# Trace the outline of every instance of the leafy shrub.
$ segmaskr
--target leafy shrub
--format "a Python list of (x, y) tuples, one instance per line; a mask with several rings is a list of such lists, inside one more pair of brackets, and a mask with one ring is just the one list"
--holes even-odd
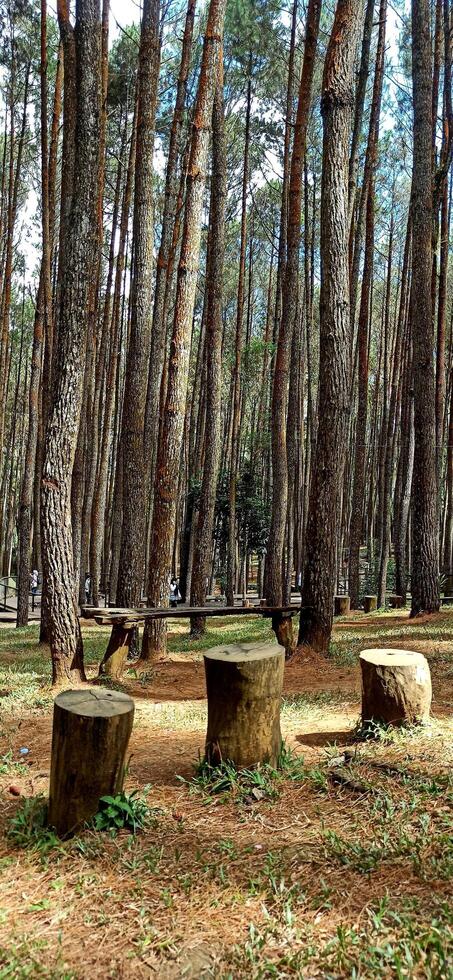
[(108, 795), (101, 797), (99, 810), (93, 819), (92, 826), (97, 830), (115, 833), (123, 829), (128, 830), (135, 834), (146, 827), (152, 821), (152, 813), (145, 799), (139, 796), (137, 789), (129, 794), (123, 791), (115, 796)]

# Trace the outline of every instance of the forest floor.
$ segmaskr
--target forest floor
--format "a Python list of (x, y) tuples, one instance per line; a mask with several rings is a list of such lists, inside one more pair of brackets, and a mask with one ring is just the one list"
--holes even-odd
[[(328, 662), (307, 658), (286, 667), (282, 722), (286, 750), (282, 770), (228, 778), (216, 784), (196, 773), (195, 765), (203, 751), (206, 717), (202, 648), (239, 639), (272, 638), (264, 620), (219, 620), (201, 643), (189, 641), (186, 624), (176, 624), (170, 636), (168, 657), (146, 678), (127, 675), (124, 686), (137, 702), (127, 786), (146, 794), (150, 819), (146, 829), (134, 836), (122, 830), (116, 837), (90, 829), (65, 844), (32, 821), (48, 791), (52, 700), (47, 649), (37, 646), (37, 628), (0, 630), (0, 977), (90, 978), (94, 977), (226, 978), (453, 977), (453, 775), (453, 611), (410, 622), (406, 613), (358, 614), (336, 622)], [(374, 741), (360, 741), (355, 733), (360, 705), (359, 650), (376, 645), (416, 649), (428, 655), (433, 679), (433, 719), (426, 729), (377, 733)], [(86, 661), (94, 678), (109, 632), (86, 624), (83, 629)], [(348, 748), (353, 760), (340, 769), (353, 783), (335, 783), (331, 761)]]

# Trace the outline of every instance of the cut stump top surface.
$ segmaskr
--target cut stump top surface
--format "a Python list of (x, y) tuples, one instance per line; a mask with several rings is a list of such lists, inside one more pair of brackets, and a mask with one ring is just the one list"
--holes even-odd
[(275, 643), (266, 644), (253, 642), (246, 643), (235, 643), (214, 648), (204, 653), (204, 657), (211, 660), (228, 661), (234, 663), (238, 663), (268, 659), (272, 657), (284, 655), (284, 647)]
[(125, 693), (97, 688), (64, 690), (55, 699), (55, 704), (64, 710), (77, 715), (88, 717), (112, 717), (126, 713), (134, 709), (134, 700)]
[(427, 663), (426, 659), (422, 653), (400, 649), (377, 649), (366, 649), (360, 653), (360, 659), (377, 666), (390, 667), (408, 667), (412, 666), (423, 665)]

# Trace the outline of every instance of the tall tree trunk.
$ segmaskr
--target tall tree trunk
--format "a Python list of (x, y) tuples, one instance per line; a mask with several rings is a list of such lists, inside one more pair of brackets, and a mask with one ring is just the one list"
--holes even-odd
[[(156, 481), (151, 542), (152, 561), (149, 568), (148, 599), (152, 605), (167, 605), (176, 517), (176, 500), (187, 395), (191, 334), (201, 239), (201, 223), (210, 133), (219, 55), (222, 39), (226, 0), (211, 0), (209, 9), (196, 102), (187, 179), (187, 193), (181, 249), (178, 268), (176, 299), (164, 416), (157, 456)], [(161, 633), (154, 639), (152, 627), (148, 623), (144, 630), (142, 656), (145, 660), (151, 658), (155, 649), (162, 646)]]
[(412, 0), (412, 67), (414, 112), (413, 133), (412, 215), (413, 231), (412, 270), (412, 312), (415, 444), (412, 492), (412, 573), (411, 586), (412, 600), (411, 615), (437, 611), (440, 605), (439, 586), (439, 566), (435, 383), (433, 359), (434, 344), (431, 287), (432, 253), (432, 101), (430, 7), (428, 0)]
[(443, 561), (444, 573), (448, 575), (453, 575), (453, 370), (451, 367), (450, 373), (449, 423), (448, 428), (446, 477), (447, 487), (446, 517), (445, 530), (445, 537)]
[(74, 589), (70, 502), (71, 479), (80, 413), (88, 319), (90, 271), (95, 260), (94, 247), (96, 232), (96, 181), (98, 169), (100, 102), (100, 17), (99, 0), (77, 0), (75, 25), (77, 114), (75, 130), (75, 154), (78, 164), (74, 177), (74, 187), (65, 245), (65, 266), (61, 289), (58, 338), (55, 360), (54, 385), (46, 439), (41, 491), (42, 508), (43, 560), (46, 579), (53, 675), (53, 683), (66, 682), (75, 676), (84, 680), (83, 650)]
[[(14, 99), (15, 95), (14, 82), (14, 67), (12, 68), (11, 89), (11, 104), (10, 108), (11, 120), (8, 202), (8, 214), (6, 234), (6, 251), (3, 277), (1, 303), (0, 338), (0, 459), (3, 454), (7, 383), (9, 370), (10, 356), (10, 340), (9, 333), (12, 290), (14, 235), (18, 206), (19, 185), (21, 177), (23, 152), (27, 121), (29, 84), (31, 64), (27, 62), (25, 69), (24, 89), (21, 128), (18, 143), (16, 162), (14, 167), (14, 148), (15, 144), (14, 133)], [(13, 41), (12, 63), (15, 64), (14, 42)]]
[(365, 238), (365, 250), (361, 298), (358, 326), (358, 394), (353, 483), (350, 525), (349, 558), (349, 569), (348, 586), (352, 609), (358, 608), (360, 584), (360, 548), (362, 539), (364, 504), (366, 445), (368, 406), (368, 361), (369, 357), (368, 332), (370, 309), (370, 298), (373, 270), (374, 236), (374, 179), (371, 179), (368, 191)]
[[(210, 570), (217, 484), (220, 458), (222, 366), (221, 362), (223, 329), (222, 318), (222, 293), (225, 235), (226, 165), (223, 93), (223, 56), (220, 52), (218, 76), (213, 109), (213, 130), (212, 151), (213, 155), (210, 214), (211, 228), (210, 251), (208, 269), (208, 289), (205, 345), (207, 374), (206, 379), (206, 413), (203, 474), (198, 509), (198, 519), (196, 528), (191, 585), (191, 605), (200, 607), (206, 604), (206, 584)], [(194, 618), (191, 622), (191, 632), (196, 635), (205, 630), (205, 620)]]
[(395, 462), (395, 451), (401, 401), (403, 365), (402, 352), (405, 338), (407, 343), (408, 330), (406, 302), (401, 300), (401, 309), (392, 361), (392, 377), (391, 390), (385, 435), (385, 456), (383, 472), (383, 510), (382, 533), (380, 545), (377, 596), (378, 607), (384, 607), (386, 598), (387, 574), (391, 540), (391, 519)]
[(303, 182), (302, 178), (307, 128), (310, 110), (321, 6), (321, 0), (310, 0), (307, 12), (303, 66), (301, 76), (290, 173), (288, 212), (288, 232), (287, 255), (282, 298), (282, 311), (275, 364), (272, 397), (271, 435), (272, 439), (272, 470), (273, 476), (271, 521), (268, 546), (266, 573), (266, 597), (270, 605), (281, 606), (283, 595), (282, 568), (288, 500), (288, 467), (286, 433), (289, 376), (293, 333), (298, 302), (299, 260), (302, 197)]
[(319, 412), (316, 453), (313, 463), (306, 539), (306, 559), (303, 587), (303, 608), (300, 621), (299, 644), (308, 645), (323, 654), (327, 652), (332, 627), (335, 580), (335, 553), (336, 535), (341, 513), (341, 492), (350, 401), (350, 319), (348, 277), (348, 157), (351, 117), (353, 70), (359, 26), (360, 4), (357, 0), (338, 0), (333, 27), (326, 55), (322, 87), (323, 155), (321, 206), (320, 367), (318, 398)]
[(365, 472), (368, 402), (368, 364), (370, 301), (372, 285), (374, 252), (374, 210), (375, 204), (374, 185), (377, 160), (377, 152), (384, 66), (387, 0), (381, 0), (379, 16), (379, 29), (367, 151), (365, 160), (364, 177), (367, 199), (365, 233), (365, 248), (361, 298), (358, 326), (358, 397), (353, 485), (350, 528), (349, 573), (349, 593), (353, 610), (359, 606), (359, 591), (360, 550), (364, 509)]
[(369, 72), (369, 67), (375, 0), (367, 0), (362, 40), (360, 64), (356, 92), (354, 117), (349, 164), (349, 180), (348, 184), (349, 202), (349, 222), (351, 230), (350, 246), (353, 241), (353, 220), (356, 197), (357, 180), (359, 161), (360, 139), (362, 128), (363, 115), (367, 83)]
[[(77, 112), (77, 63), (75, 31), (70, 19), (70, 5), (68, 0), (57, 0), (57, 13), (63, 57), (64, 85), (63, 92), (63, 128), (61, 174), (58, 262), (56, 292), (54, 307), (56, 311), (60, 311), (62, 286), (64, 276), (66, 249), (71, 213), (74, 185), (76, 144), (75, 135)], [(59, 313), (45, 324), (45, 345), (42, 369), (40, 425), (38, 435), (36, 472), (37, 476), (37, 487), (41, 488), (41, 478), (45, 451), (44, 446), (51, 399), (59, 324)], [(42, 585), (40, 631), (40, 642), (50, 642), (50, 613), (47, 595), (46, 564), (42, 559), (43, 580)], [(35, 526), (39, 521), (40, 552), (42, 552), (41, 506), (37, 506), (38, 501), (36, 492), (35, 517)], [(85, 348), (80, 355), (85, 359)]]
[(399, 502), (398, 519), (395, 523), (394, 535), (395, 539), (395, 593), (403, 597), (404, 602), (406, 601), (408, 574), (407, 549), (407, 538), (414, 456), (414, 423), (413, 392), (410, 390), (408, 399), (409, 403), (405, 428), (402, 433), (403, 443), (401, 449), (401, 465), (402, 469), (401, 482), (401, 496)]
[(288, 70), (286, 100), (286, 111), (283, 156), (282, 190), (281, 199), (276, 280), (274, 318), (273, 332), (276, 337), (280, 324), (282, 308), (282, 291), (286, 262), (287, 238), (289, 172), (290, 164), (291, 133), (293, 124), (294, 100), (294, 67), (296, 43), (296, 33), (298, 13), (298, 0), (293, 0), (289, 55), (288, 60)]
[(233, 605), (236, 587), (237, 569), (236, 557), (237, 545), (237, 523), (236, 514), (237, 480), (238, 475), (241, 409), (241, 373), (243, 338), (243, 324), (246, 264), (247, 220), (247, 203), (249, 176), (250, 131), (252, 92), (252, 52), (249, 56), (245, 127), (245, 136), (242, 186), (241, 233), (236, 315), (235, 360), (233, 371), (233, 386), (231, 428), (231, 442), (228, 507), (229, 522), (228, 527), (227, 572), (227, 586), (226, 591), (228, 604)]
[[(30, 550), (34, 483), (40, 479), (37, 467), (37, 450), (39, 423), (39, 394), (44, 340), (47, 320), (51, 317), (50, 270), (53, 239), (55, 182), (59, 120), (61, 111), (62, 69), (62, 52), (59, 51), (56, 76), (49, 159), (47, 159), (47, 61), (46, 0), (42, 0), (41, 11), (41, 133), (46, 135), (41, 141), (42, 225), (43, 251), (35, 314), (29, 386), (28, 424), (18, 518), (18, 575), (17, 579), (18, 593), (16, 626), (25, 626), (28, 622), (29, 592), (31, 561)], [(47, 296), (44, 287), (44, 279), (47, 279)], [(48, 243), (44, 242), (48, 235)]]
[[(106, 153), (108, 68), (108, 36), (109, 0), (102, 0), (101, 61), (101, 105), (97, 189), (97, 225), (96, 264), (93, 270), (90, 294), (89, 309), (90, 320), (88, 333), (90, 344), (87, 354), (87, 385), (90, 378), (90, 390), (87, 405), (89, 412), (81, 422), (85, 427), (85, 473), (81, 528), (79, 579), (79, 601), (83, 603), (85, 594), (84, 587), (85, 577), (88, 567), (92, 505), (95, 487), (99, 446), (99, 421), (101, 409), (102, 383), (104, 378), (109, 322), (109, 316), (100, 317), (100, 287), (104, 236), (103, 217)], [(113, 204), (112, 225), (112, 236), (115, 240), (119, 202), (119, 195), (122, 149), (120, 149), (117, 178)], [(113, 265), (113, 249), (111, 249), (106, 288), (105, 307), (108, 311)]]
[(129, 343), (127, 353), (121, 436), (123, 495), (123, 518), (117, 592), (117, 602), (122, 606), (135, 606), (140, 602), (144, 575), (146, 510), (145, 492), (144, 428), (148, 366), (151, 340), (152, 310), (153, 233), (153, 165), (155, 120), (160, 51), (159, 34), (159, 0), (146, 0), (143, 8), (137, 89), (137, 130), (133, 230), (134, 247), (131, 290), (131, 317)]
[[(450, 198), (448, 187), (448, 176), (451, 160), (453, 133), (452, 84), (451, 16), (451, 9), (448, 0), (443, 0), (444, 73), (444, 108), (440, 165), (435, 176), (434, 187), (434, 210), (436, 227), (437, 229), (437, 214), (440, 207), (440, 226), (440, 260), (437, 329), (436, 362), (436, 426), (438, 473), (440, 480), (442, 467), (442, 446), (444, 431), (445, 399), (445, 385), (446, 371), (445, 364), (448, 263), (450, 216)], [(436, 124), (433, 118), (433, 131)]]
[(119, 238), (111, 316), (110, 354), (108, 363), (105, 390), (104, 414), (97, 477), (94, 493), (91, 522), (90, 566), (93, 588), (93, 604), (99, 604), (99, 587), (101, 572), (101, 563), (106, 513), (109, 462), (112, 437), (113, 416), (119, 366), (119, 349), (121, 318), (121, 291), (125, 260), (125, 251), (131, 201), (136, 148), (136, 112), (134, 112), (127, 170), (120, 221)]
[(441, 469), (443, 433), (444, 426), (445, 390), (445, 363), (446, 329), (447, 285), (448, 273), (449, 231), (449, 202), (448, 181), (444, 181), (441, 206), (440, 239), (439, 288), (438, 295), (436, 360), (436, 441), (439, 476)]
[(145, 464), (147, 469), (148, 483), (151, 488), (154, 481), (155, 460), (159, 430), (159, 415), (160, 393), (165, 347), (168, 298), (167, 278), (169, 273), (169, 263), (178, 192), (178, 163), (180, 159), (188, 77), (189, 73), (196, 0), (188, 0), (181, 55), (176, 97), (170, 136), (167, 164), (161, 237), (156, 267), (151, 346), (148, 381), (145, 424)]

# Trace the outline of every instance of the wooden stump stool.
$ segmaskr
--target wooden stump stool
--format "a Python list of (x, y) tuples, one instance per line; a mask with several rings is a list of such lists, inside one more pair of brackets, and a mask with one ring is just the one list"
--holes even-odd
[(395, 609), (403, 608), (404, 604), (403, 597), (399, 595), (389, 595), (388, 598), (388, 604), (390, 608)]
[(362, 676), (362, 722), (373, 721), (398, 725), (406, 723), (411, 724), (425, 722), (429, 717), (432, 693), (429, 665), (425, 657), (417, 652), (394, 649), (368, 649), (359, 654)]
[(230, 760), (239, 768), (245, 768), (266, 762), (276, 766), (281, 748), (280, 707), (284, 671), (285, 653), (283, 647), (273, 644), (244, 643), (215, 648), (204, 655), (208, 705), (208, 721), (205, 752), (207, 761), (214, 766)]
[(350, 597), (346, 595), (339, 595), (334, 597), (334, 615), (339, 616), (348, 615), (350, 611)]
[(72, 834), (97, 812), (101, 795), (116, 795), (123, 787), (125, 756), (132, 728), (134, 713), (134, 702), (128, 695), (100, 688), (66, 690), (58, 695), (54, 702), (52, 749), (48, 822), (62, 838)]
[(373, 595), (366, 595), (363, 599), (363, 604), (364, 612), (367, 613), (377, 610), (377, 596)]

